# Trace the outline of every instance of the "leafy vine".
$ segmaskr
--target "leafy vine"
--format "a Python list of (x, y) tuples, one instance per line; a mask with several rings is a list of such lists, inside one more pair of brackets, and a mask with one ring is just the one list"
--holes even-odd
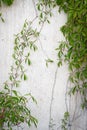
[[(37, 48), (35, 44), (34, 44), (36, 40), (39, 35), (37, 31), (32, 29), (31, 24), (31, 23), (29, 24), (26, 20), (23, 27), (23, 28), (20, 33), (15, 36), (14, 47), (14, 52), (12, 56), (13, 56), (14, 61), (12, 66), (11, 67), (11, 72), (9, 74), (9, 80), (7, 80), (4, 84), (3, 89), (0, 93), (0, 125), (2, 128), (4, 130), (4, 126), (5, 128), (7, 124), (7, 127), (11, 130), (13, 126), (20, 126), (20, 124), (24, 122), (28, 124), (29, 128), (33, 122), (36, 127), (37, 125), (37, 119), (31, 115), (31, 111), (29, 110), (27, 106), (28, 98), (33, 100), (33, 102), (37, 103), (35, 99), (30, 93), (26, 94), (23, 96), (15, 89), (20, 86), (20, 83), (22, 79), (25, 80), (27, 80), (26, 72), (24, 68), (24, 64), (26, 63), (30, 66), (31, 65), (31, 61), (29, 57), (30, 55), (29, 50), (33, 49), (35, 52)], [(28, 48), (28, 52), (27, 50)]]
[(61, 30), (66, 39), (66, 41), (61, 43), (58, 49), (58, 56), (59, 60), (58, 65), (60, 66), (62, 63), (62, 61), (66, 62), (68, 65), (70, 73), (69, 80), (71, 82), (72, 86), (69, 92), (70, 96), (71, 94), (76, 95), (74, 94), (79, 93), (81, 95), (82, 101), (82, 108), (85, 109), (87, 105), (87, 96), (86, 92), (87, 88), (87, 80), (86, 82), (87, 76), (87, 63), (86, 65), (87, 59), (87, 33), (86, 26), (87, 18), (86, 14), (87, 12), (86, 8), (87, 6), (87, 2), (86, 0), (80, 1), (75, 1), (68, 0), (70, 1), (65, 0), (63, 1), (57, 1), (57, 3), (60, 7), (60, 11), (62, 8), (66, 14), (67, 12), (67, 21), (65, 25), (61, 28)]
[[(82, 101), (81, 105), (83, 110), (86, 109), (87, 109), (87, 72), (87, 35), (87, 31), (86, 27), (87, 23), (87, 2), (86, 0), (81, 1), (77, 0), (46, 0), (48, 1), (42, 0), (43, 4), (41, 5), (46, 6), (42, 8), (49, 8), (47, 14), (51, 14), (51, 9), (57, 5), (59, 6), (59, 12), (63, 10), (67, 15), (67, 21), (65, 25), (61, 27), (61, 31), (63, 34), (66, 40), (61, 42), (58, 48), (55, 49), (58, 51), (58, 67), (60, 67), (63, 63), (63, 62), (67, 63), (69, 70), (70, 74), (69, 79), (70, 84), (71, 82), (71, 86), (69, 87), (69, 91), (67, 91), (68, 96), (79, 94), (80, 94), (81, 99)], [(64, 119), (62, 119), (62, 129), (67, 130), (69, 126), (70, 130), (72, 126), (70, 123), (70, 114), (68, 108), (64, 115)], [(41, 12), (41, 18), (43, 18), (44, 14), (44, 13)], [(55, 3), (55, 6), (53, 6), (53, 3)], [(38, 5), (38, 9), (40, 10), (40, 8)]]
[[(30, 54), (29, 52), (25, 53), (27, 51), (25, 51), (27, 47), (31, 50), (32, 48), (34, 51), (38, 48), (37, 47), (34, 43), (36, 42), (39, 36), (43, 26), (45, 22), (46, 22), (50, 23), (49, 19), (49, 15), (51, 18), (52, 14), (52, 9), (58, 5), (59, 7), (59, 12), (63, 10), (67, 15), (67, 20), (66, 24), (62, 27), (61, 26), (61, 31), (63, 34), (66, 40), (61, 42), (57, 49), (56, 50), (58, 54), (58, 67), (60, 67), (63, 63), (63, 62), (67, 63), (69, 70), (70, 74), (69, 77), (69, 81), (71, 85), (68, 92), (67, 92), (70, 97), (76, 94), (80, 94), (82, 101), (81, 105), (83, 110), (87, 108), (87, 78), (87, 28), (86, 30), (87, 22), (87, 1), (85, 0), (80, 1), (78, 0), (40, 0), (37, 4), (37, 9), (39, 10), (39, 14), (38, 16), (37, 12), (35, 7), (35, 9), (36, 13), (36, 18), (39, 18), (39, 24), (42, 24), (40, 31), (34, 30), (31, 27), (32, 22), (25, 22), (23, 29), (20, 33), (16, 35), (15, 42), (13, 57), (14, 61), (13, 65), (11, 68), (11, 72), (9, 76), (9, 80), (4, 83), (4, 89), (5, 91), (0, 92), (0, 99), (1, 97), (0, 106), (0, 119), (1, 117), (0, 123), (1, 127), (3, 127), (3, 123), (7, 123), (8, 127), (10, 130), (12, 129), (12, 125), (18, 125), (22, 122), (25, 122), (30, 126), (32, 122), (36, 125), (37, 125), (37, 119), (32, 116), (31, 115), (30, 110), (28, 110), (26, 105), (27, 99), (25, 96), (22, 96), (14, 89), (20, 85), (21, 78), (22, 79), (26, 80), (27, 78), (23, 64), (26, 63), (31, 66)], [(64, 119), (62, 119), (62, 123), (61, 128), (64, 130), (68, 130), (68, 128), (71, 129), (72, 125), (72, 123), (70, 119), (70, 114), (68, 108), (64, 115)], [(50, 112), (49, 130), (53, 127), (51, 123), (51, 111), (52, 103), (51, 101)], [(2, 0), (2, 2), (10, 6), (13, 2), (13, 0), (9, 2), (9, 0)], [(47, 67), (49, 62), (51, 63), (54, 61), (48, 58), (46, 62)], [(34, 98), (30, 93), (29, 95), (34, 102), (37, 102)], [(14, 114), (14, 109), (18, 112)], [(31, 1), (33, 1), (36, 8), (35, 4), (34, 0)], [(0, 16), (3, 22), (3, 20), (1, 16), (0, 14)], [(29, 116), (25, 118), (25, 115)], [(56, 81), (55, 79), (54, 84), (54, 86)], [(53, 92), (52, 94), (52, 99), (53, 97)], [(9, 110), (10, 107), (10, 112)]]
[[(23, 95), (16, 90), (17, 87), (19, 87), (22, 80), (27, 80), (27, 77), (25, 67), (24, 67), (26, 63), (29, 67), (31, 65), (30, 54), (31, 50), (35, 51), (37, 50), (37, 46), (35, 45), (36, 41), (38, 41), (40, 42), (39, 36), (43, 26), (43, 24), (45, 20), (40, 22), (41, 23), (41, 27), (38, 33), (37, 29), (32, 29), (32, 26), (33, 22), (37, 19), (37, 15), (32, 21), (28, 21), (26, 20), (21, 31), (21, 32), (16, 35), (15, 34), (14, 47), (14, 51), (12, 56), (13, 58), (13, 64), (11, 67), (11, 69), (9, 75), (9, 79), (4, 83), (2, 87), (3, 89), (4, 90), (0, 91), (0, 99), (1, 97), (0, 104), (0, 126), (1, 130), (8, 129), (8, 130), (12, 130), (14, 126), (21, 127), (21, 123), (26, 123), (30, 128), (31, 124), (34, 124), (37, 128), (37, 123), (38, 123), (37, 119), (33, 116), (32, 117), (31, 111), (27, 106), (27, 104), (30, 99), (34, 101), (33, 102), (37, 103), (37, 102), (34, 97), (30, 93)], [(14, 2), (12, 1), (1, 1), (10, 6), (13, 3), (7, 3), (10, 2)], [(51, 63), (53, 62), (49, 57), (46, 61), (46, 65), (48, 66), (49, 61)], [(3, 21), (2, 17), (1, 15), (1, 20)]]

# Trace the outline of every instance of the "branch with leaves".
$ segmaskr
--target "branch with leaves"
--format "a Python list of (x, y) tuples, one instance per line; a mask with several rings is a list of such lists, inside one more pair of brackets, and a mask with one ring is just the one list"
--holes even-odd
[(31, 111), (27, 106), (28, 101), (28, 97), (33, 100), (33, 102), (37, 103), (35, 99), (30, 93), (23, 96), (16, 90), (16, 87), (19, 87), (20, 85), (21, 80), (27, 80), (26, 72), (24, 66), (26, 63), (29, 67), (31, 65), (31, 61), (29, 55), (30, 57), (30, 52), (31, 50), (36, 51), (37, 47), (35, 44), (36, 41), (39, 34), (37, 31), (37, 30), (32, 29), (31, 24), (31, 22), (27, 23), (29, 22), (25, 21), (23, 28), (20, 33), (15, 36), (14, 47), (13, 60), (14, 61), (12, 66), (11, 67), (11, 72), (9, 74), (9, 78), (4, 84), (3, 89), (0, 93), (0, 126), (1, 126), (3, 130), (4, 130), (5, 127), (5, 130), (7, 125), (7, 129), (11, 130), (13, 126), (18, 125), (19, 125), (24, 122), (28, 124), (29, 128), (30, 127), (32, 123), (36, 126), (37, 126), (37, 122), (38, 122), (36, 118), (31, 115)]

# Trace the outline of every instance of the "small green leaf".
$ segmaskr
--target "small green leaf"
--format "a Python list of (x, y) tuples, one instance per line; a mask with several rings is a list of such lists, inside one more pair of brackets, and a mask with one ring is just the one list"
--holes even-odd
[(50, 21), (48, 20), (47, 21), (50, 25)]
[(62, 61), (59, 61), (58, 63), (58, 67), (62, 66)]
[(9, 79), (12, 81), (13, 80), (13, 76), (10, 75)]
[(48, 58), (46, 61), (46, 65), (48, 68), (48, 63), (53, 63), (53, 60), (52, 60)]
[(18, 96), (18, 94), (16, 90), (12, 90), (12, 92), (16, 95), (14, 96)]
[(4, 23), (5, 21), (3, 17), (1, 17), (2, 22)]
[(0, 18), (2, 15), (2, 13), (0, 13)]
[(28, 125), (30, 128), (31, 124), (31, 120), (28, 121)]
[(38, 10), (40, 11), (40, 3), (38, 6)]
[(44, 14), (40, 13), (40, 18), (43, 18), (43, 15)]
[(34, 52), (35, 51), (38, 49), (36, 45), (33, 45)]
[(25, 73), (24, 76), (24, 80), (27, 80), (27, 77)]
[(31, 63), (30, 59), (28, 59), (28, 60), (28, 64), (30, 67)]

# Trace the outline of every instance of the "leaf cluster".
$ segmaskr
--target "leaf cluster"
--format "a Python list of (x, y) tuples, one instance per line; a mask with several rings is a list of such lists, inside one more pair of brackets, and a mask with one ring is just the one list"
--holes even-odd
[[(8, 130), (12, 130), (12, 127), (15, 126), (19, 126), (20, 124), (25, 122), (26, 123), (27, 123), (29, 127), (30, 127), (32, 123), (36, 126), (37, 126), (37, 122), (38, 122), (36, 118), (31, 115), (31, 110), (29, 108), (28, 109), (26, 104), (28, 101), (26, 96), (22, 96), (17, 93), (18, 92), (14, 90), (12, 91), (13, 95), (12, 97), (9, 93), (1, 92), (0, 93), (0, 127), (3, 127), (3, 130), (4, 130), (5, 127), (5, 130), (6, 130), (6, 127), (7, 127)], [(29, 97), (30, 98), (34, 101), (35, 101), (34, 97), (32, 97), (30, 93), (29, 96), (27, 93), (27, 97), (28, 95)], [(6, 126), (5, 125), (6, 122)], [(3, 125), (4, 123), (4, 127)]]
[(0, 5), (1, 7), (2, 3), (8, 6), (12, 5), (14, 1), (15, 0), (0, 0)]
[(49, 18), (50, 17), (52, 17), (52, 13), (51, 9), (55, 7), (56, 5), (56, 1), (54, 0), (38, 0), (37, 7), (37, 8), (39, 12), (39, 23), (41, 23), (45, 22), (50, 23)]
[[(82, 108), (86, 108), (87, 110), (87, 0), (80, 1), (78, 0), (56, 0), (56, 1), (59, 6), (59, 11), (63, 10), (67, 15), (67, 21), (65, 25), (61, 27), (61, 30), (66, 40), (66, 41), (60, 43), (59, 47), (57, 49), (58, 53), (58, 57), (59, 61), (58, 62), (58, 66), (61, 66), (62, 64), (62, 62), (66, 62), (68, 65), (69, 70), (70, 72), (69, 81), (71, 82), (72, 86), (69, 92), (70, 96), (72, 93), (73, 95), (78, 92), (81, 95), (82, 99)], [(63, 123), (63, 129), (66, 130), (66, 122), (65, 120), (61, 123)]]
[(67, 126), (70, 125), (69, 122), (69, 115), (70, 117), (69, 112), (65, 112), (64, 114), (64, 118), (62, 120), (62, 126), (61, 126), (63, 130), (67, 130)]
[[(57, 6), (58, 4), (59, 9), (59, 13), (60, 11), (64, 11), (67, 15), (67, 22), (60, 29), (63, 34), (65, 38), (65, 41), (61, 41), (59, 46), (56, 48), (58, 60), (58, 66), (60, 67), (63, 63), (63, 62), (67, 63), (68, 67), (70, 73), (69, 80), (71, 83), (71, 88), (69, 92), (70, 96), (71, 94), (73, 95), (77, 93), (78, 93), (81, 95), (82, 99), (82, 107), (87, 109), (87, 0), (52, 0), (48, 0), (47, 3), (49, 8), (51, 8), (48, 10), (52, 10), (53, 7), (51, 3), (51, 2), (55, 2)], [(67, 112), (66, 112), (64, 116), (64, 120), (62, 120), (62, 129), (67, 130), (67, 123), (69, 115)], [(49, 2), (51, 5), (52, 6), (49, 6)], [(44, 0), (40, 0), (42, 1)]]
[(3, 89), (4, 90), (0, 91), (0, 125), (2, 128), (4, 130), (6, 124), (8, 130), (12, 130), (13, 125), (14, 126), (18, 126), (22, 124), (20, 123), (26, 123), (30, 128), (31, 124), (34, 124), (36, 127), (38, 122), (36, 118), (35, 117), (31, 115), (31, 111), (27, 105), (29, 100), (27, 100), (27, 98), (28, 96), (30, 100), (31, 98), (33, 102), (37, 103), (35, 99), (31, 94), (27, 94), (23, 96), (20, 95), (22, 94), (19, 94), (16, 88), (19, 87), (22, 80), (27, 80), (27, 77), (25, 67), (26, 65), (30, 66), (31, 64), (30, 55), (31, 51), (35, 51), (37, 50), (37, 46), (35, 44), (39, 35), (39, 34), (36, 29), (33, 29), (31, 23), (26, 21), (25, 22), (21, 31), (21, 32), (16, 35), (15, 36), (14, 45), (14, 49), (12, 57), (13, 57), (13, 63), (11, 67), (10, 73), (9, 74), (9, 78), (3, 85)]
[(66, 40), (65, 42), (61, 42), (61, 43), (57, 49), (58, 51), (58, 55), (59, 63), (58, 61), (59, 66), (63, 64), (62, 63), (63, 61), (67, 63), (69, 68), (70, 74), (69, 79), (72, 84), (72, 88), (70, 92), (74, 94), (78, 91), (82, 95), (86, 98), (87, 82), (87, 26), (87, 1), (85, 0), (81, 1), (77, 0), (58, 0), (56, 1), (60, 8), (60, 11), (62, 8), (67, 15), (67, 21), (65, 25), (61, 27), (61, 30)]

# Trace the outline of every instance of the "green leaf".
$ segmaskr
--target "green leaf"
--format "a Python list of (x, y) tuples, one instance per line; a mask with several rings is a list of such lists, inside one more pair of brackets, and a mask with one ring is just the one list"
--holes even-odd
[(3, 17), (1, 17), (2, 22), (4, 23), (5, 21)]
[(18, 94), (16, 90), (12, 90), (12, 92), (16, 95), (14, 96), (18, 96)]
[(59, 6), (62, 2), (62, 0), (56, 0), (56, 2)]
[(13, 76), (11, 74), (9, 78), (12, 82), (13, 79)]
[(35, 51), (38, 49), (36, 45), (33, 45), (34, 52)]
[(37, 6), (39, 11), (40, 11), (40, 4)]
[(58, 67), (62, 66), (62, 61), (59, 61), (58, 63)]
[(47, 21), (50, 25), (50, 21), (48, 20)]
[(8, 6), (12, 5), (14, 0), (2, 0), (4, 4), (8, 5)]
[(71, 91), (74, 96), (75, 92), (77, 92), (77, 87), (75, 87), (77, 86), (73, 87)]
[(28, 60), (28, 64), (30, 67), (31, 63), (30, 59), (28, 59)]
[(47, 60), (46, 58), (46, 65), (48, 68), (48, 63), (53, 63), (53, 60), (52, 60), (48, 58)]
[(24, 80), (27, 80), (27, 77), (25, 73), (24, 76)]
[(30, 128), (31, 124), (31, 120), (28, 121), (28, 125)]
[(40, 16), (40, 18), (43, 18), (43, 15), (41, 11)]

